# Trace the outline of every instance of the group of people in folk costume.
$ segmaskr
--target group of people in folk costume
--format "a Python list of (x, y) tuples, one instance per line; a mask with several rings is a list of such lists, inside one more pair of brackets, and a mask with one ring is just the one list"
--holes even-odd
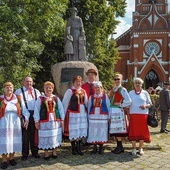
[[(129, 92), (123, 87), (121, 83), (123, 78), (121, 74), (115, 74), (114, 79), (114, 85), (107, 95), (103, 89), (102, 82), (98, 81), (95, 81), (97, 74), (96, 70), (91, 69), (87, 71), (87, 76), (89, 81), (83, 84), (82, 83), (82, 77), (78, 76), (74, 78), (72, 87), (66, 91), (62, 102), (63, 104), (65, 114), (66, 112), (65, 122), (64, 135), (68, 136), (71, 142), (73, 156), (77, 154), (82, 155), (84, 154), (81, 150), (80, 143), (83, 139), (87, 137), (87, 142), (94, 145), (92, 153), (96, 153), (103, 154), (103, 144), (108, 142), (108, 134), (115, 137), (117, 145), (111, 153), (118, 154), (124, 152), (122, 141), (124, 137), (129, 137), (129, 139), (132, 143), (132, 155), (137, 155), (136, 142), (139, 142), (139, 154), (142, 155), (144, 154), (143, 149), (143, 142), (150, 142), (150, 135), (148, 127), (147, 122), (148, 109), (152, 104), (150, 97), (147, 91), (142, 89), (143, 80), (140, 78), (136, 78), (134, 81), (134, 90)], [(97, 147), (99, 144), (99, 148)]]
[[(139, 142), (139, 154), (143, 155), (143, 142), (150, 142), (150, 136), (147, 124), (147, 119), (148, 109), (152, 104), (148, 93), (142, 89), (143, 80), (139, 78), (134, 79), (134, 87), (136, 88), (129, 93), (121, 84), (123, 78), (121, 74), (116, 74), (114, 78), (114, 85), (107, 95), (104, 90), (101, 81), (96, 81), (97, 72), (93, 69), (89, 69), (86, 74), (87, 74), (88, 82), (82, 84), (83, 81), (81, 76), (76, 76), (73, 80), (73, 86), (66, 91), (62, 101), (57, 96), (53, 94), (54, 88), (54, 84), (48, 81), (44, 83), (44, 93), (40, 94), (38, 90), (33, 88), (33, 81), (30, 76), (26, 76), (23, 81), (24, 86), (13, 93), (14, 89), (14, 85), (10, 82), (6, 82), (3, 87), (4, 93), (0, 98), (0, 139), (0, 154), (2, 154), (2, 159), (1, 168), (5, 170), (8, 166), (7, 156), (9, 153), (9, 163), (12, 167), (18, 165), (14, 158), (14, 153), (18, 152), (22, 152), (22, 161), (27, 160), (29, 153), (29, 144), (30, 144), (32, 156), (36, 158), (41, 158), (37, 151), (40, 149), (44, 150), (44, 159), (49, 160), (51, 156), (48, 151), (52, 149), (52, 156), (55, 160), (58, 157), (57, 152), (57, 147), (61, 146), (62, 140), (62, 134), (68, 137), (71, 143), (73, 155), (83, 155), (81, 148), (82, 140), (86, 139), (86, 142), (94, 145), (92, 153), (94, 154), (98, 152), (101, 154), (104, 152), (103, 146), (108, 140), (108, 135), (116, 137), (117, 145), (112, 152), (116, 155), (125, 151), (122, 144), (123, 137), (129, 136), (129, 140), (132, 141), (132, 154), (136, 155), (136, 141)], [(24, 115), (25, 120), (22, 128), (20, 118)]]

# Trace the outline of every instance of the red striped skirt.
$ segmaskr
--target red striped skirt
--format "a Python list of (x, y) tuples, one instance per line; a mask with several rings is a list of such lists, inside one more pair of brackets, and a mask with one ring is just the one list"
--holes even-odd
[(146, 114), (130, 114), (129, 131), (129, 139), (130, 141), (134, 141), (145, 140), (143, 141), (148, 143), (151, 142), (149, 129), (147, 123), (147, 119), (148, 115)]

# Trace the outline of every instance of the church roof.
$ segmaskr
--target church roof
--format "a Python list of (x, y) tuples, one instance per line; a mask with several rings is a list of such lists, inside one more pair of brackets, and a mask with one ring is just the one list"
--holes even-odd
[(117, 38), (115, 40), (117, 44), (117, 46), (122, 45), (129, 45), (130, 43), (131, 29), (132, 27), (127, 30), (127, 31), (122, 34)]

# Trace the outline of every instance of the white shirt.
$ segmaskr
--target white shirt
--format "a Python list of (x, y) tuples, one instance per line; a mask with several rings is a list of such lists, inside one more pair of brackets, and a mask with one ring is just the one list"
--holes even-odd
[[(36, 99), (35, 98), (34, 90), (32, 87), (33, 92), (32, 90), (34, 98), (32, 96), (29, 92), (28, 89), (27, 90), (24, 86), (23, 88), (24, 92), (26, 100), (26, 101), (28, 108), (26, 109), (30, 110), (34, 110), (35, 103)], [(22, 93), (21, 88), (20, 88), (16, 90), (15, 93), (16, 95), (20, 95), (23, 101), (24, 101), (24, 98)], [(39, 91), (36, 89), (35, 89), (37, 97), (37, 98), (41, 95)]]
[(147, 91), (143, 90), (142, 90), (140, 94), (136, 94), (135, 91), (136, 90), (133, 90), (129, 92), (130, 97), (132, 101), (132, 104), (130, 106), (130, 114), (148, 114), (148, 108), (144, 109), (144, 110), (140, 108), (141, 105), (145, 105), (148, 104), (152, 105), (152, 103), (149, 95)]

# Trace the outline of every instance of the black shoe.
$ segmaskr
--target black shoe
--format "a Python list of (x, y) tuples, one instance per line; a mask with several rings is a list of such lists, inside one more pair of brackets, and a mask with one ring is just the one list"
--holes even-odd
[(40, 155), (38, 153), (33, 155), (32, 156), (36, 158), (40, 158)]
[(72, 141), (71, 143), (72, 149), (72, 153), (73, 155), (77, 155), (78, 154), (76, 150), (75, 141)]
[(103, 145), (100, 145), (99, 148), (99, 154), (103, 154), (104, 152)]
[(122, 147), (118, 147), (120, 146), (116, 147), (114, 150), (110, 151), (114, 154), (119, 154), (124, 152), (124, 148)]
[(43, 158), (48, 161), (50, 158), (49, 156), (45, 157)]
[(97, 152), (97, 145), (94, 145), (93, 152), (92, 150), (91, 154), (96, 154)]
[(14, 159), (10, 159), (12, 160), (9, 160), (10, 165), (12, 166), (16, 166), (17, 164), (17, 163)]
[(58, 155), (53, 155), (52, 153), (52, 158), (57, 159), (58, 157)]
[(1, 165), (1, 169), (7, 169), (7, 165), (8, 166), (7, 162), (2, 162)]
[(165, 130), (166, 132), (170, 132), (170, 130), (166, 129)]
[(84, 154), (81, 150), (80, 148), (76, 148), (76, 150), (78, 154), (79, 155), (83, 156)]
[(165, 130), (160, 130), (160, 133), (165, 133)]
[(80, 141), (76, 141), (76, 151), (78, 154), (79, 155), (83, 156), (84, 154), (81, 150)]
[(22, 156), (21, 159), (22, 161), (26, 161), (27, 160), (27, 156)]

